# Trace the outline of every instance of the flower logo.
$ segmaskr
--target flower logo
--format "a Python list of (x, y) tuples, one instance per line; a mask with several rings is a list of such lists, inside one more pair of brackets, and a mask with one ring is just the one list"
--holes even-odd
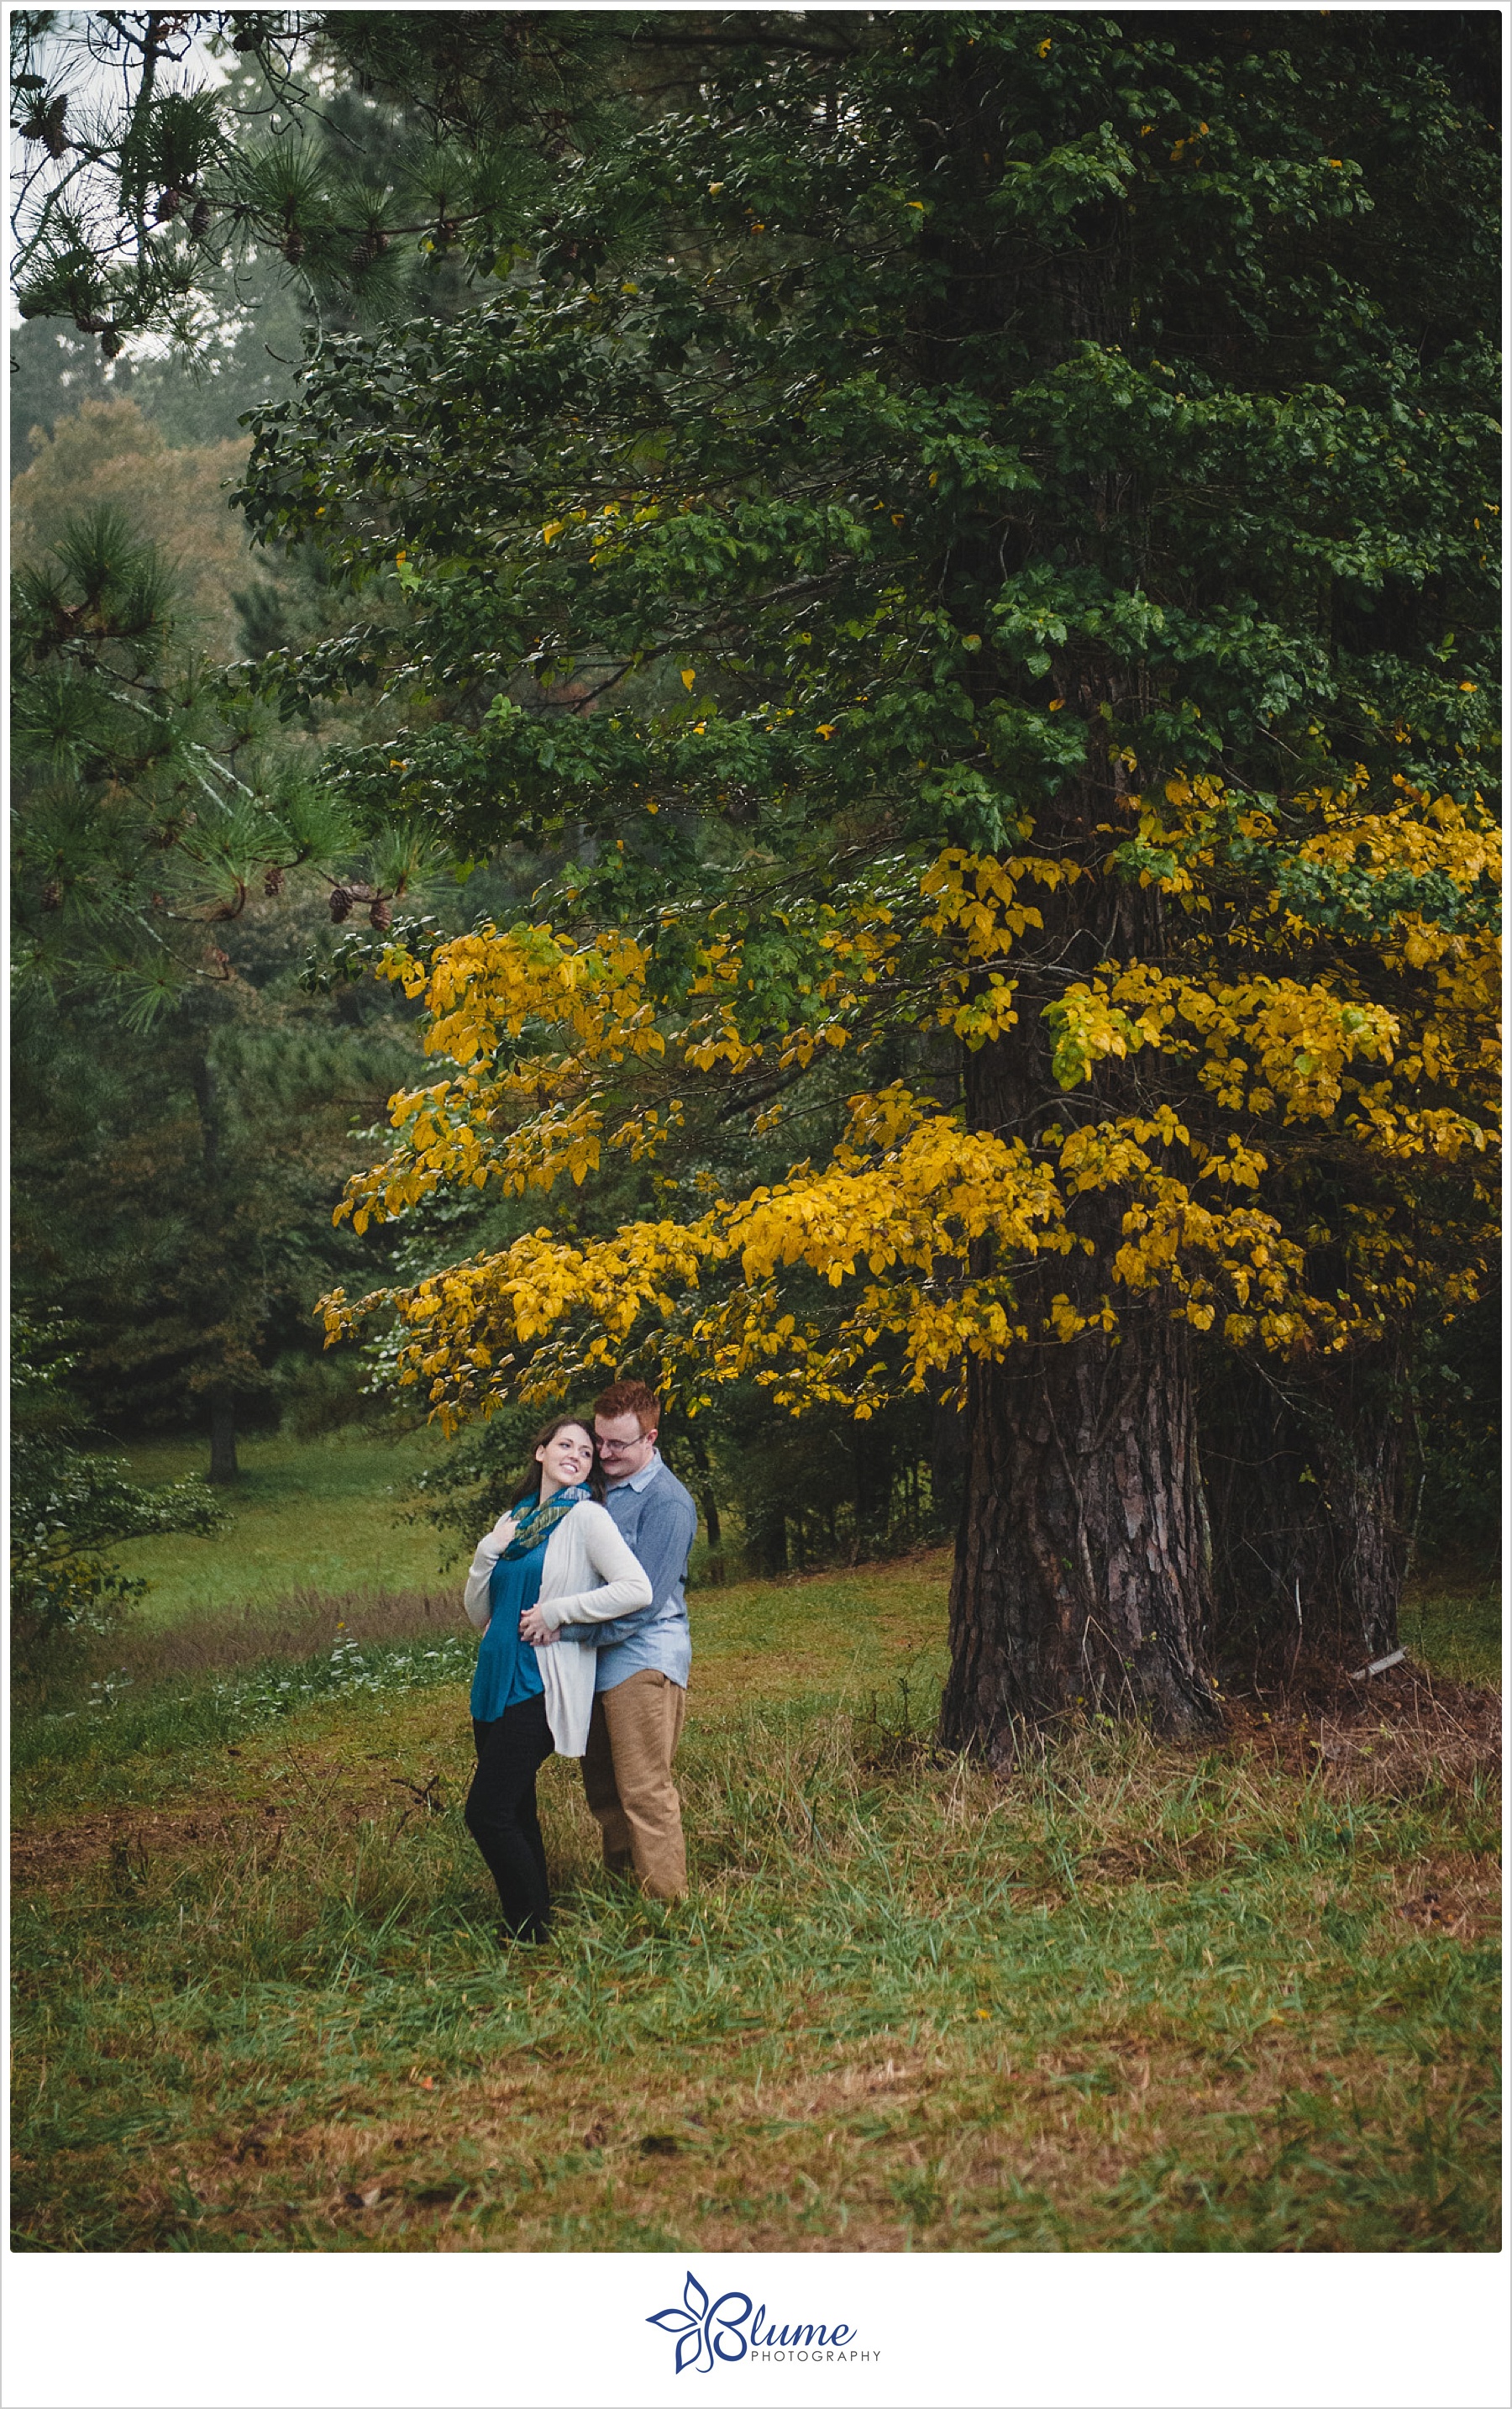
[(752, 2313), (752, 2298), (743, 2292), (729, 2291), (712, 2303), (706, 2291), (690, 2270), (685, 2278), (682, 2307), (670, 2306), (651, 2315), (646, 2321), (676, 2336), (675, 2370), (679, 2374), (691, 2366), (697, 2372), (711, 2373), (716, 2359), (730, 2364), (746, 2357), (748, 2338), (738, 2329)]

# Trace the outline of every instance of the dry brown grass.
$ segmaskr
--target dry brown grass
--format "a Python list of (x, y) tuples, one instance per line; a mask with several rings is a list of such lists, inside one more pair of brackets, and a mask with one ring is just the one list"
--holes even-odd
[(270, 1603), (248, 1604), (189, 1616), (159, 1631), (133, 1625), (109, 1643), (109, 1662), (141, 1683), (232, 1672), (277, 1660), (296, 1662), (327, 1651), (341, 1635), (365, 1646), (455, 1632), (460, 1619), (459, 1589), (390, 1591), (375, 1586), (339, 1594), (312, 1588), (297, 1589)]

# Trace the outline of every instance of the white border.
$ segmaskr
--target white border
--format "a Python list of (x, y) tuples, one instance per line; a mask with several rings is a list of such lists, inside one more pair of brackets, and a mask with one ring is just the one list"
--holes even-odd
[[(871, 2403), (880, 2409), (1505, 2409), (1510, 2386), (1505, 2261), (1501, 2254), (1456, 2258), (1207, 2256), (896, 2258), (822, 2253), (799, 2256), (385, 2257), (12, 2257), (7, 2281), (4, 2409), (698, 2409), (698, 2405)], [(646, 2320), (681, 2299), (689, 2264), (711, 2290), (736, 2284), (788, 2321), (845, 2320), (867, 2359), (674, 2370), (674, 2341)]]

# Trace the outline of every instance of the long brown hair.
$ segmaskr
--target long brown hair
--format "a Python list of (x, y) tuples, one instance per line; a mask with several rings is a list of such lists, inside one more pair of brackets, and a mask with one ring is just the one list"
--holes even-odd
[(582, 1429), (589, 1441), (593, 1455), (592, 1466), (584, 1483), (595, 1500), (602, 1504), (605, 1493), (605, 1482), (591, 1419), (573, 1412), (561, 1412), (543, 1424), (529, 1442), (529, 1457), (526, 1473), (517, 1503), (537, 1502), (540, 1493), (542, 1468), (535, 1460), (536, 1450), (543, 1447), (563, 1428), (570, 1426)]

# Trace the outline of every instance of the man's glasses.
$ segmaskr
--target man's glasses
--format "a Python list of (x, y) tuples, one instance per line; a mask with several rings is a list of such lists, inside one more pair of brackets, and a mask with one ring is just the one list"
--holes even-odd
[(610, 1439), (598, 1439), (597, 1444), (600, 1454), (605, 1455), (626, 1451), (644, 1444), (646, 1434), (632, 1441)]

